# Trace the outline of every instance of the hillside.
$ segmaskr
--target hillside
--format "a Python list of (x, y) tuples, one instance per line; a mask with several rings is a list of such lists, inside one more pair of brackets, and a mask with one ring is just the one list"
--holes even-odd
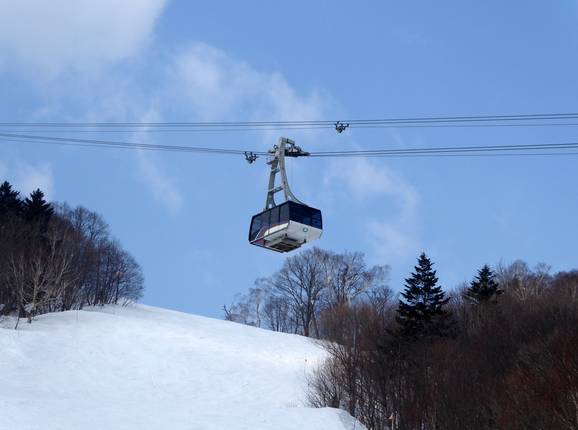
[[(221, 429), (350, 429), (354, 427), (353, 419), (344, 412), (333, 409), (313, 409), (306, 406), (306, 375), (324, 358), (324, 352), (307, 338), (268, 331), (223, 321), (138, 305), (125, 308), (111, 306), (94, 310), (76, 311), (43, 315), (30, 325), (23, 323), (17, 331), (8, 328), (0, 329), (0, 410), (2, 414), (2, 428), (37, 429)], [(3, 325), (7, 328), (11, 322), (4, 320)]]

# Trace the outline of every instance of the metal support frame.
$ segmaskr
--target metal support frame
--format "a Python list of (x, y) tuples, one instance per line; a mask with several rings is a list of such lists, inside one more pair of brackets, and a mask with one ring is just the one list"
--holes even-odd
[[(271, 166), (268, 186), (266, 198), (265, 210), (270, 209), (276, 206), (274, 195), (280, 191), (284, 191), (285, 201), (290, 200), (302, 204), (291, 191), (287, 178), (285, 164), (285, 157), (298, 157), (311, 155), (304, 151), (291, 140), (287, 138), (279, 137), (278, 144), (268, 151), (272, 158), (266, 163)], [(279, 174), (281, 179), (281, 184), (276, 187), (276, 175)]]
[(349, 126), (351, 124), (347, 123), (343, 123), (339, 121), (337, 121), (334, 125), (336, 131), (340, 134), (346, 130)]

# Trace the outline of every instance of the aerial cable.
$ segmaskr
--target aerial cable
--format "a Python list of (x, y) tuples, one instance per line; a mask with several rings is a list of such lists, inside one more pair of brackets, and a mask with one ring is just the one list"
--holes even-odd
[(399, 154), (410, 154), (417, 153), (421, 154), (438, 153), (480, 152), (516, 151), (539, 150), (566, 149), (574, 149), (578, 148), (578, 142), (570, 142), (572, 143), (529, 144), (507, 145), (460, 146), (458, 147), (440, 147), (418, 148), (387, 149), (371, 150), (334, 151), (316, 152), (311, 152), (310, 157), (369, 157)]
[(578, 126), (577, 122), (569, 123), (564, 123), (557, 122), (553, 123), (473, 123), (475, 124), (468, 123), (464, 123), (436, 124), (438, 123), (426, 124), (421, 123), (415, 124), (366, 124), (356, 125), (355, 128), (362, 129), (373, 129), (396, 128), (480, 128), (503, 127), (542, 127), (565, 126)]
[[(575, 155), (575, 153), (568, 150), (578, 149), (578, 142), (563, 143), (494, 145), (461, 146), (451, 147), (447, 146), (441, 147), (387, 149), (367, 150), (335, 151), (308, 152), (302, 151), (297, 155), (288, 150), (286, 156), (305, 156), (315, 158), (335, 158), (346, 157), (359, 158), (429, 156), (468, 156), (491, 155), (509, 155), (513, 156), (522, 155)], [(0, 133), (0, 141), (51, 144), (84, 147), (107, 148), (159, 151), (181, 152), (220, 155), (237, 155), (244, 156), (245, 160), (251, 164), (261, 156), (271, 155), (271, 152), (239, 149), (217, 148), (155, 144), (150, 144), (64, 137), (15, 134), (11, 133)], [(541, 151), (551, 151), (546, 153)]]
[(514, 153), (496, 152), (462, 152), (460, 153), (404, 153), (382, 154), (367, 156), (361, 155), (353, 158), (428, 158), (451, 157), (506, 157), (529, 156), (569, 156), (578, 155), (578, 152), (551, 152), (547, 153), (543, 152), (518, 152)]
[[(137, 128), (141, 129), (154, 128), (210, 128), (219, 127), (223, 128), (276, 127), (324, 126), (334, 128), (337, 132), (349, 127), (379, 125), (438, 124), (471, 123), (483, 122), (497, 125), (504, 122), (528, 122), (540, 120), (556, 121), (572, 119), (578, 119), (578, 113), (542, 113), (537, 114), (493, 115), (467, 116), (410, 117), (366, 119), (332, 120), (306, 120), (284, 121), (239, 121), (217, 122), (76, 122), (0, 122), (0, 127), (67, 128)], [(559, 125), (553, 123), (547, 125)]]
[[(228, 128), (124, 128), (120, 129), (114, 128), (99, 128), (89, 127), (80, 129), (76, 128), (70, 128), (62, 129), (57, 127), (46, 129), (12, 130), (14, 129), (3, 130), (13, 133), (22, 133), (26, 134), (31, 133), (80, 133), (84, 134), (113, 133), (208, 133), (253, 132), (295, 130), (299, 131), (304, 130), (323, 130), (334, 129), (339, 134), (343, 133), (351, 125), (338, 122), (333, 125), (287, 126), (252, 127)], [(428, 124), (362, 124), (354, 126), (357, 129), (378, 129), (401, 128), (484, 128), (507, 127), (546, 127), (569, 126), (578, 126), (578, 122), (565, 122), (545, 123), (460, 123), (440, 124), (436, 123)]]
[(335, 126), (317, 125), (309, 126), (287, 126), (252, 128), (245, 127), (241, 128), (145, 128), (141, 129), (137, 128), (124, 128), (120, 129), (112, 128), (106, 128), (102, 129), (89, 127), (85, 128), (71, 128), (61, 129), (56, 127), (45, 129), (40, 129), (16, 130), (9, 128), (3, 130), (0, 126), (0, 131), (6, 131), (12, 133), (28, 134), (31, 133), (95, 133), (190, 133), (226, 132), (255, 131), (260, 131), (304, 130), (333, 129)]
[[(245, 155), (246, 150), (184, 146), (169, 145), (149, 144), (138, 143), (88, 139), (82, 139), (63, 137), (47, 136), (27, 135), (4, 133), (0, 133), (0, 139), (7, 140), (14, 140), (26, 142), (45, 143), (60, 144), (76, 146), (87, 146), (132, 149), (155, 150), (218, 154)], [(257, 155), (266, 155), (267, 153), (263, 151), (251, 151)]]

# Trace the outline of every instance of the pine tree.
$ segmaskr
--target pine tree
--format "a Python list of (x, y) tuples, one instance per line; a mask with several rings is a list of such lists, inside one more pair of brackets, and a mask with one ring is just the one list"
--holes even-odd
[(41, 221), (48, 222), (50, 219), (54, 211), (50, 203), (46, 202), (44, 198), (44, 193), (39, 189), (31, 193), (30, 197), (26, 198), (23, 204), (23, 211), (25, 219), (29, 221)]
[(19, 214), (22, 206), (22, 202), (19, 197), (19, 192), (14, 190), (9, 182), (5, 181), (0, 186), (0, 216), (9, 213), (15, 214)]
[(470, 286), (465, 294), (465, 298), (475, 304), (479, 304), (497, 301), (497, 297), (503, 293), (503, 290), (499, 289), (499, 285), (495, 280), (495, 275), (488, 265), (484, 265), (478, 272), (478, 274), (470, 284)]
[(450, 299), (445, 297), (445, 293), (440, 286), (437, 286), (438, 279), (432, 263), (423, 252), (419, 258), (415, 271), (406, 281), (405, 289), (402, 295), (405, 301), (400, 300), (396, 319), (400, 326), (399, 336), (406, 338), (414, 339), (432, 336), (446, 336), (449, 331), (449, 314), (444, 308)]

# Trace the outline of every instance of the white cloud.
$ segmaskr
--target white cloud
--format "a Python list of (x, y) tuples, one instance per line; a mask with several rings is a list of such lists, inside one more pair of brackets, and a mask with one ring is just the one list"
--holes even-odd
[(179, 211), (183, 204), (183, 197), (175, 185), (174, 180), (165, 173), (161, 168), (158, 163), (151, 159), (150, 155), (139, 150), (138, 157), (139, 171), (143, 180), (147, 185), (156, 200), (164, 206), (169, 212), (174, 213)]
[[(153, 154), (141, 150), (137, 152), (137, 157), (140, 177), (148, 187), (156, 201), (163, 205), (169, 212), (174, 214), (180, 210), (184, 202), (183, 196), (178, 189), (173, 178), (163, 170), (159, 162), (155, 160)], [(157, 122), (161, 121), (161, 116), (157, 111), (151, 110), (141, 117), (141, 122)], [(145, 143), (149, 144), (153, 143), (152, 138), (146, 132), (138, 132), (133, 134), (135, 140), (141, 143)]]
[(43, 191), (47, 200), (53, 200), (54, 184), (54, 180), (52, 171), (52, 167), (49, 163), (29, 164), (20, 163), (16, 165), (15, 171), (13, 173), (13, 184), (15, 189), (21, 192), (22, 196), (26, 196), (38, 188)]
[(390, 261), (393, 259), (404, 259), (414, 254), (417, 247), (418, 238), (415, 230), (415, 226), (406, 219), (394, 219), (392, 220), (373, 220), (368, 222), (367, 226), (367, 230), (371, 236), (371, 241), (377, 254), (379, 259), (383, 261)]
[(261, 120), (266, 119), (283, 120), (318, 119), (323, 113), (328, 104), (327, 96), (323, 96), (317, 91), (313, 91), (306, 95), (299, 95), (279, 72), (265, 73), (257, 70), (247, 63), (233, 59), (223, 51), (202, 43), (195, 43), (175, 57), (172, 72), (180, 91), (185, 91), (188, 97), (187, 101), (198, 118), (205, 120), (240, 117)]
[(413, 253), (418, 244), (417, 223), (417, 210), (419, 199), (417, 191), (402, 177), (390, 169), (383, 163), (377, 164), (366, 159), (350, 159), (345, 161), (339, 160), (332, 165), (325, 175), (324, 182), (326, 186), (343, 186), (348, 195), (359, 203), (367, 206), (372, 200), (375, 204), (378, 200), (380, 205), (377, 213), (372, 209), (369, 213), (377, 215), (365, 220), (368, 237), (376, 253), (382, 261), (387, 261), (406, 258)]
[[(313, 90), (300, 94), (279, 72), (262, 72), (247, 63), (233, 58), (228, 53), (203, 43), (194, 43), (179, 51), (170, 52), (162, 59), (148, 57), (146, 46), (151, 39), (155, 22), (168, 0), (52, 0), (23, 0), (16, 2), (0, 0), (0, 67), (10, 67), (10, 73), (24, 72), (23, 77), (58, 79), (58, 85), (47, 86), (46, 106), (39, 106), (34, 116), (44, 120), (65, 119), (69, 121), (124, 121), (151, 120), (148, 112), (155, 112), (155, 120), (161, 120), (166, 116), (196, 120), (274, 119), (279, 120), (314, 119), (322, 117), (329, 103), (327, 96)], [(183, 197), (170, 174), (165, 171), (159, 159), (148, 153), (139, 153), (136, 158), (139, 176), (156, 200), (173, 213), (183, 206)], [(148, 134), (133, 136), (134, 141), (154, 143)], [(271, 134), (265, 134), (268, 144), (272, 143)], [(122, 71), (109, 65), (122, 64)], [(140, 60), (131, 62), (131, 57)]]
[[(198, 120), (232, 120), (237, 118), (262, 120), (271, 119), (281, 120), (312, 119), (321, 117), (328, 104), (327, 99), (314, 91), (306, 95), (299, 95), (280, 73), (262, 73), (244, 62), (235, 60), (223, 51), (202, 43), (195, 43), (172, 57), (166, 78), (162, 82), (170, 82), (170, 88), (157, 88), (158, 93), (149, 98), (155, 100), (154, 105), (146, 115), (140, 116), (143, 121), (159, 122), (166, 111), (163, 107), (169, 105), (174, 115), (175, 111)], [(179, 210), (183, 204), (183, 198), (173, 179), (169, 177), (149, 154), (140, 153), (138, 159), (140, 172), (144, 181), (152, 192), (155, 198), (173, 213)], [(135, 136), (135, 141), (146, 142), (150, 139), (150, 135), (140, 134)], [(264, 137), (271, 143), (271, 135), (265, 132)], [(127, 100), (135, 97), (130, 95)]]
[(399, 199), (405, 211), (412, 211), (417, 203), (417, 193), (402, 177), (386, 167), (383, 162), (379, 165), (362, 158), (343, 160), (333, 164), (332, 168), (328, 171), (324, 179), (325, 183), (329, 183), (337, 179), (345, 184), (348, 190), (355, 197), (359, 199), (366, 199), (370, 197), (384, 194), (393, 196)]
[(67, 69), (81, 69), (85, 72), (90, 68), (124, 59), (137, 53), (149, 40), (156, 20), (166, 4), (166, 0), (49, 0), (0, 0), (0, 63), (5, 68), (14, 61), (32, 71), (37, 76), (52, 77)]

